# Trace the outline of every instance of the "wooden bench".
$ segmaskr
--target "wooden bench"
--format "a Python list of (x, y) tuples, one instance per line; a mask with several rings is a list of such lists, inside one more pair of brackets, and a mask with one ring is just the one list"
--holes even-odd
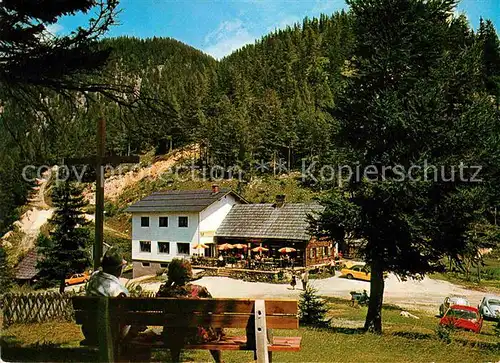
[[(272, 337), (268, 342), (267, 329), (298, 329), (298, 310), (297, 301), (293, 300), (208, 299), (143, 298), (73, 297), (73, 305), (75, 312), (75, 317), (78, 324), (93, 322), (97, 324), (97, 331), (100, 361), (114, 361), (120, 349), (116, 335), (117, 327), (121, 325), (150, 326), (162, 326), (180, 328), (191, 328), (199, 326), (210, 326), (214, 328), (246, 328), (246, 336), (225, 337), (222, 341), (185, 345), (181, 349), (226, 350), (251, 350), (256, 351), (258, 363), (266, 363), (271, 361), (272, 357), (271, 352), (278, 351), (300, 351), (301, 337)], [(152, 349), (168, 349), (164, 342), (159, 341), (154, 343), (135, 343), (139, 345), (146, 345)]]

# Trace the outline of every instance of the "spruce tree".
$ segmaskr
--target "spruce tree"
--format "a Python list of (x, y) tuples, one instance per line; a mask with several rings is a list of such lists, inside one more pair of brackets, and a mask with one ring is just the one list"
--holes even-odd
[[(460, 262), (460, 255), (470, 247), (467, 232), (490, 204), (495, 178), (498, 174), (500, 145), (497, 136), (499, 129), (494, 104), (483, 90), (480, 71), (481, 53), (479, 45), (470, 42), (472, 32), (462, 18), (454, 18), (455, 0), (349, 0), (356, 38), (354, 54), (351, 64), (353, 72), (346, 77), (347, 88), (340, 98), (333, 114), (339, 122), (339, 132), (335, 135), (352, 170), (359, 169), (361, 173), (350, 178), (340, 190), (334, 188), (324, 202), (327, 209), (320, 219), (318, 230), (333, 238), (349, 235), (364, 242), (360, 251), (371, 270), (370, 301), (365, 323), (365, 330), (381, 333), (384, 284), (383, 271), (391, 271), (403, 278), (419, 277), (441, 268), (442, 258), (447, 255)], [(480, 178), (475, 178), (476, 166), (481, 169)]]
[(89, 252), (86, 248), (90, 237), (89, 230), (83, 227), (88, 224), (84, 216), (83, 208), (87, 204), (82, 195), (81, 196), (82, 189), (78, 187), (72, 182), (62, 182), (55, 187), (52, 194), (52, 200), (56, 209), (54, 215), (49, 222), (55, 227), (50, 233), (50, 244), (45, 243), (44, 246), (39, 246), (42, 259), (38, 261), (38, 267), (40, 271), (40, 281), (42, 286), (47, 286), (59, 284), (60, 292), (64, 291), (65, 284), (64, 280), (71, 274), (83, 272), (90, 264)]
[(12, 270), (8, 263), (7, 254), (4, 246), (0, 246), (0, 294), (3, 294), (9, 291), (9, 290), (12, 285), (12, 277), (11, 272)]
[[(119, 0), (89, 0), (67, 1), (40, 0), (34, 1), (2, 0), (0, 4), (0, 42), (2, 46), (0, 52), (2, 60), (0, 67), (0, 87), (6, 85), (5, 93), (25, 102), (27, 92), (36, 91), (26, 87), (41, 87), (65, 94), (69, 91), (106, 91), (113, 87), (101, 84), (89, 84), (85, 76), (91, 71), (103, 66), (109, 57), (110, 49), (97, 47), (96, 41), (114, 24)], [(96, 15), (90, 18), (87, 26), (79, 27), (66, 35), (58, 36), (49, 30), (64, 16), (88, 13), (95, 10)]]
[(319, 327), (323, 327), (328, 326), (329, 321), (326, 318), (326, 314), (328, 310), (324, 300), (320, 298), (317, 294), (318, 290), (310, 286), (307, 286), (305, 291), (301, 292), (299, 303), (299, 317), (300, 323), (307, 325)]
[(481, 18), (480, 25), (478, 34), (478, 38), (482, 47), (482, 65), (484, 84), (489, 93), (496, 98), (496, 104), (498, 108), (500, 105), (500, 41), (497, 33), (491, 20), (485, 22)]

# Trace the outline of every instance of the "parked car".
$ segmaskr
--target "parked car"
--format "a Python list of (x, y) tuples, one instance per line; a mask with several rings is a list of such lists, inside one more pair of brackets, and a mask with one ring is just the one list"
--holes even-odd
[[(347, 277), (349, 279), (358, 279), (366, 281), (370, 281), (371, 277), (371, 275), (370, 270), (368, 265), (353, 265), (352, 267), (346, 268), (341, 269), (341, 276)], [(384, 272), (384, 273), (384, 278), (388, 277), (386, 272)]]
[(81, 273), (79, 274), (74, 274), (65, 280), (65, 285), (67, 286), (77, 284), (84, 283), (88, 281), (90, 277), (89, 276), (87, 273)]
[(500, 297), (496, 296), (485, 296), (478, 307), (480, 313), (484, 318), (486, 320), (496, 320), (500, 319)]
[(469, 302), (465, 296), (457, 295), (448, 295), (444, 300), (443, 304), (440, 305), (439, 310), (439, 316), (442, 317), (447, 310), (448, 310), (450, 306), (455, 305), (470, 306)]
[(456, 328), (468, 330), (479, 333), (482, 327), (483, 319), (479, 313), (478, 309), (474, 307), (462, 305), (452, 305), (445, 313), (438, 324), (445, 326), (452, 326)]
[(371, 275), (367, 268), (364, 267), (366, 266), (360, 265), (354, 265), (349, 268), (345, 268), (341, 269), (341, 274), (349, 279), (354, 279), (352, 278), (368, 281), (370, 281)]

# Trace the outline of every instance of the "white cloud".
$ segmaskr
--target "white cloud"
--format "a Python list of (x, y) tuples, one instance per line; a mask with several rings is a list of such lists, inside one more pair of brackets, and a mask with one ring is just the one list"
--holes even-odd
[(268, 32), (271, 32), (277, 29), (286, 29), (287, 26), (294, 27), (292, 26), (296, 23), (301, 23), (301, 19), (297, 16), (291, 15), (289, 15), (280, 20), (277, 24), (273, 24), (273, 25), (267, 28)]
[(55, 23), (56, 24), (51, 24), (47, 26), (46, 27), (46, 32), (47, 32), (54, 35), (61, 31), (63, 28), (63, 26), (59, 24)]
[(345, 0), (316, 0), (315, 6), (313, 7), (312, 12), (315, 13), (329, 13), (334, 12), (343, 8), (346, 8)]
[(255, 41), (256, 37), (249, 32), (240, 19), (235, 19), (230, 21), (224, 21), (219, 25), (217, 29), (206, 35), (205, 40), (206, 47), (205, 45), (204, 51), (216, 58), (219, 59), (229, 54), (247, 44), (251, 44)]

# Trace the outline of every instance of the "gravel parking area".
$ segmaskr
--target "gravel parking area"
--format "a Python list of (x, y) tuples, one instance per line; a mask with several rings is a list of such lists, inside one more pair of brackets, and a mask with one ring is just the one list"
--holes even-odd
[[(420, 310), (436, 313), (445, 296), (449, 294), (458, 294), (467, 296), (472, 305), (477, 305), (486, 293), (478, 291), (465, 289), (445, 281), (435, 280), (426, 277), (422, 281), (415, 280), (401, 281), (391, 273), (386, 280), (384, 302), (397, 305), (407, 309)], [(223, 277), (204, 277), (195, 283), (206, 287), (214, 297), (243, 298), (285, 298), (298, 299), (302, 290), (300, 280), (294, 291), (288, 284), (273, 284), (249, 282)], [(370, 293), (370, 284), (364, 281), (350, 280), (337, 276), (319, 280), (310, 280), (310, 284), (319, 290), (320, 295), (350, 299), (350, 291), (361, 291), (365, 289)], [(160, 282), (141, 285), (147, 290), (158, 291)]]

